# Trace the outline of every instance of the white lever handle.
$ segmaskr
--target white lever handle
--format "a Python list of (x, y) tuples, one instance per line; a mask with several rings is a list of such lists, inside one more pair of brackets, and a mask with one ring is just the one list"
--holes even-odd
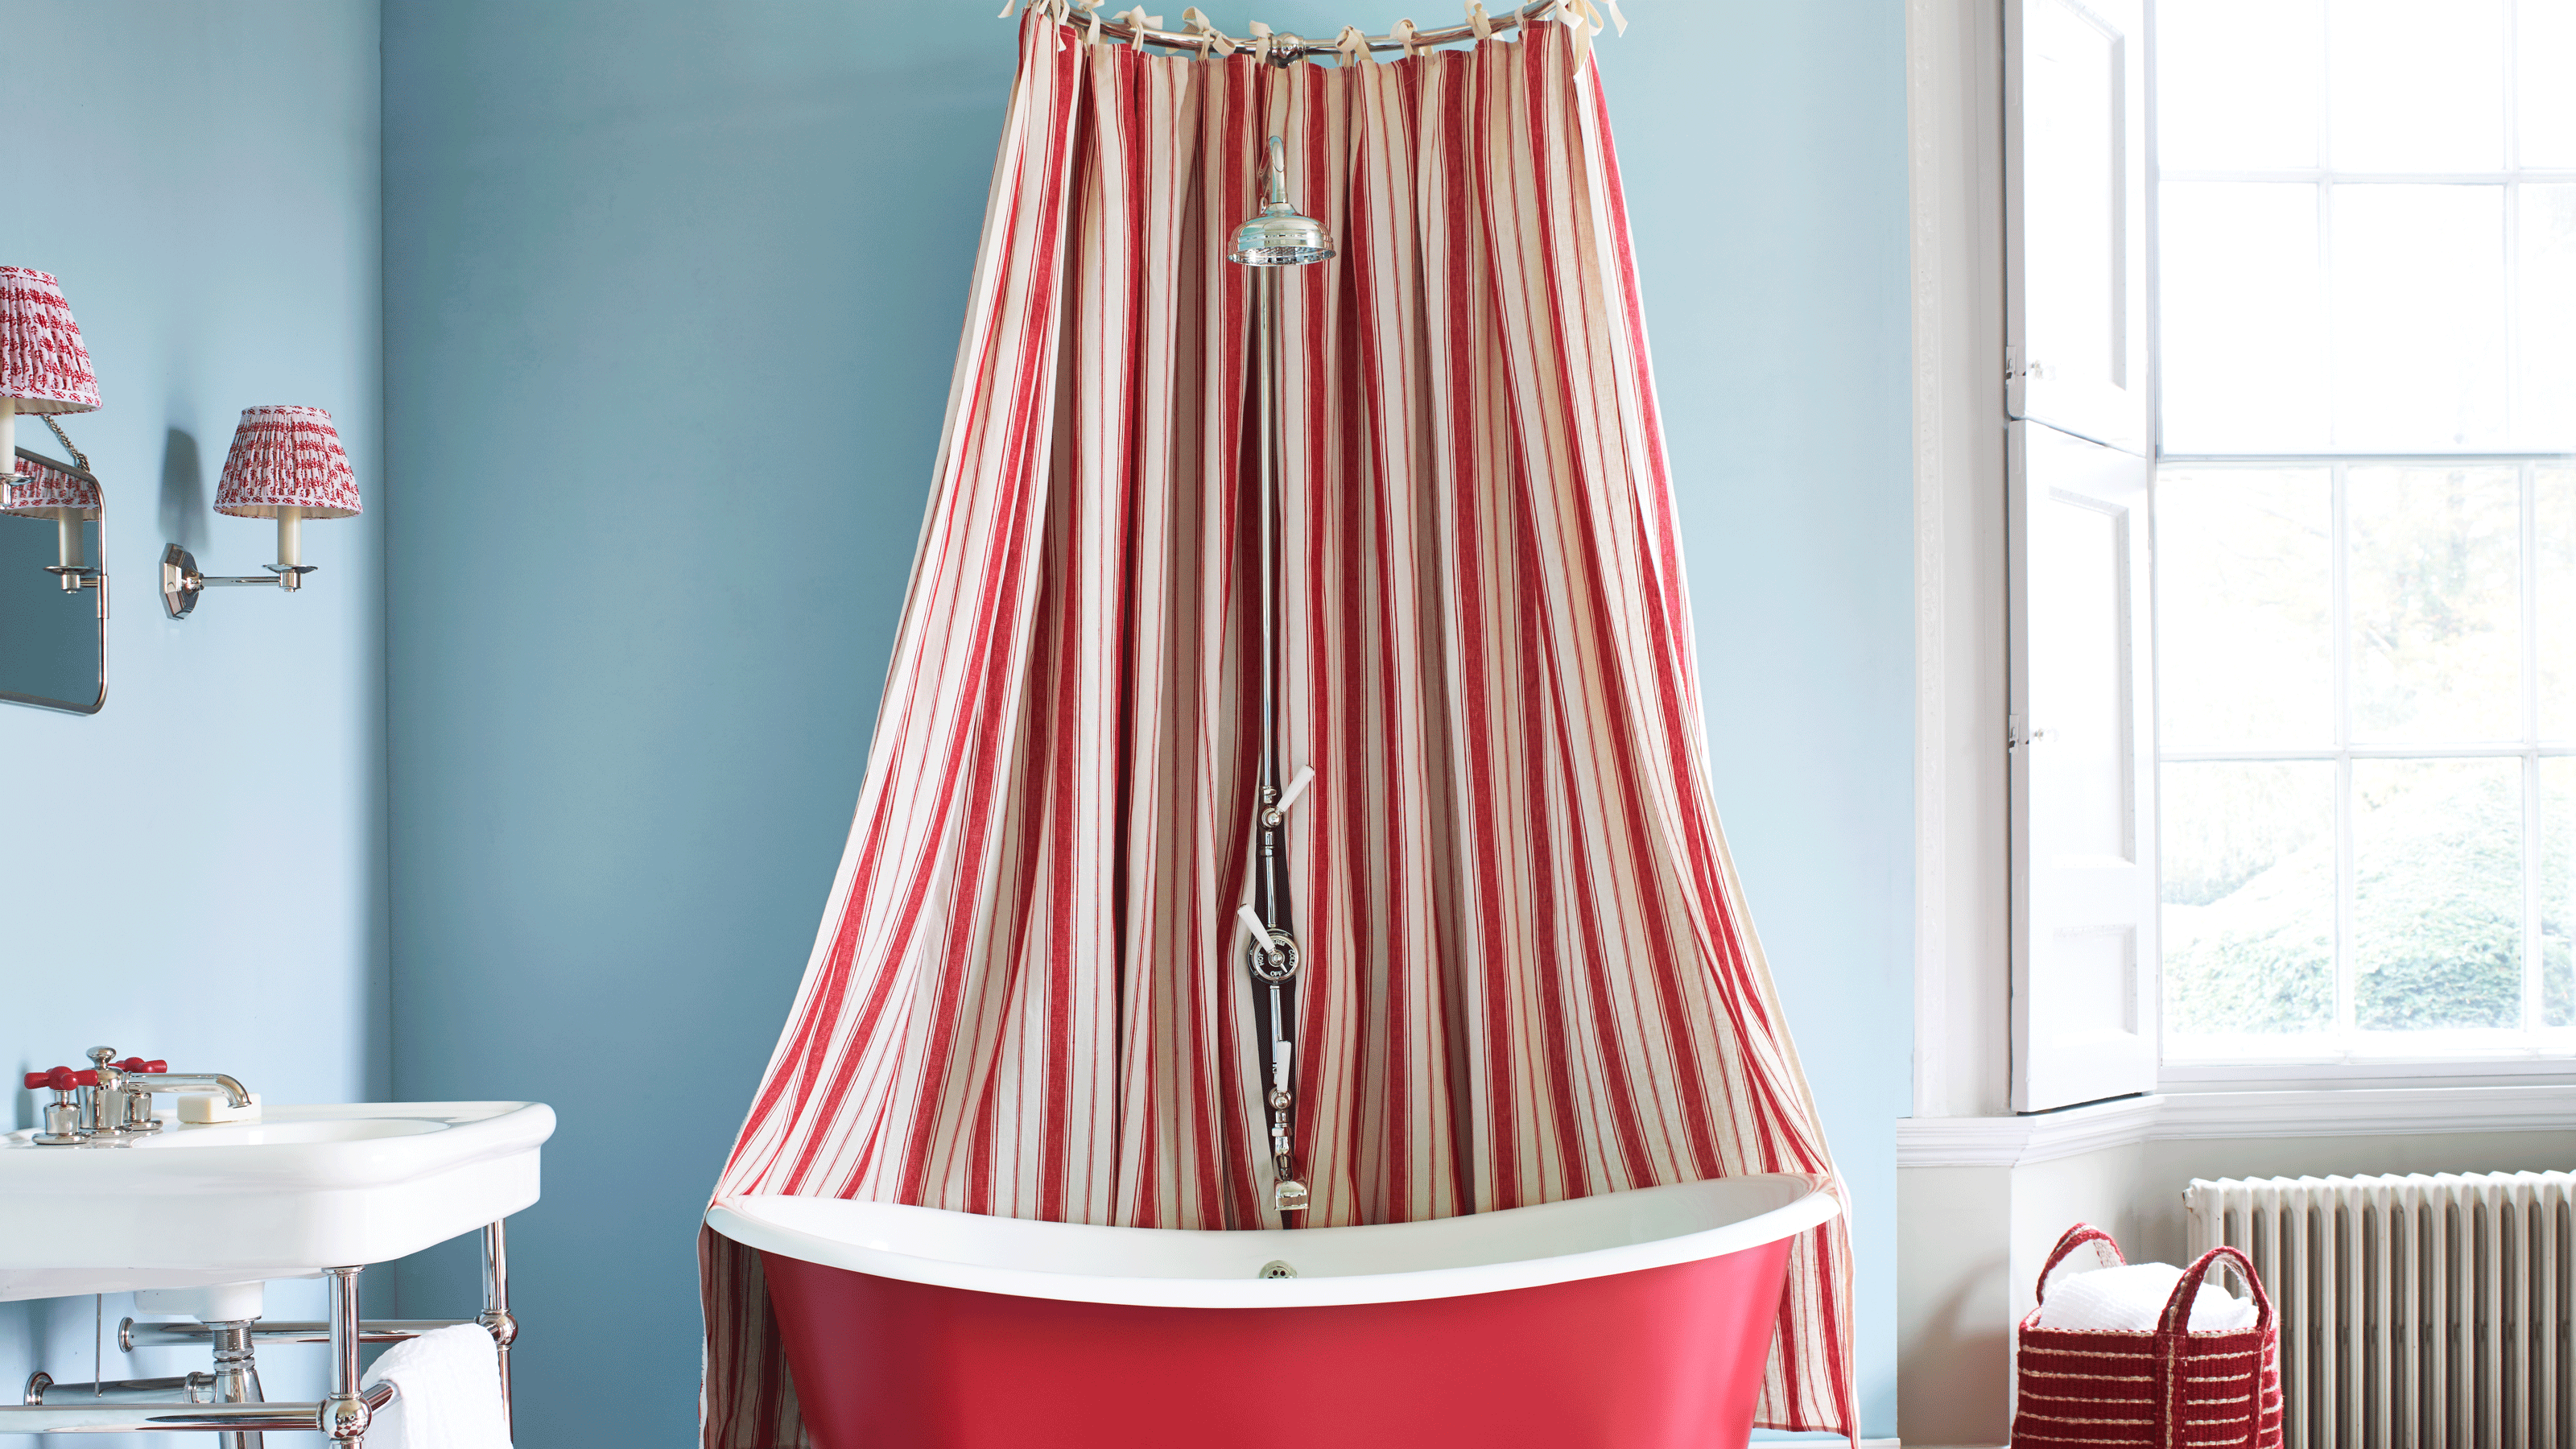
[(1301, 767), (1285, 789), (1273, 808), (1283, 816), (1316, 777), (1312, 765)]
[(1266, 953), (1271, 949), (1271, 938), (1267, 927), (1248, 902), (1239, 907), (1238, 920), (1250, 935), (1256, 947)]

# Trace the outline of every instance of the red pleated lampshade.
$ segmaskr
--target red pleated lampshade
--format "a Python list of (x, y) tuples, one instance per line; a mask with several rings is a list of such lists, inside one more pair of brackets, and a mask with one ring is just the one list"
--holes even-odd
[(81, 518), (95, 520), (100, 517), (101, 496), (96, 484), (22, 457), (16, 460), (15, 476), (0, 493), (0, 513), (53, 518), (59, 508), (79, 509)]
[(19, 413), (64, 413), (95, 410), (101, 402), (89, 355), (55, 277), (23, 266), (0, 266), (0, 395), (15, 398)]
[(335, 518), (362, 514), (363, 501), (329, 413), (319, 407), (283, 405), (245, 408), (233, 438), (214, 503), (216, 512), (239, 517), (275, 518), (280, 507), (299, 507), (306, 518)]

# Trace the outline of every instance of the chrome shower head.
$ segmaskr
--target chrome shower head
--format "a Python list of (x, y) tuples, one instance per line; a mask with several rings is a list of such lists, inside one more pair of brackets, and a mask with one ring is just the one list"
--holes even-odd
[(1229, 261), (1252, 266), (1302, 265), (1326, 260), (1336, 255), (1330, 233), (1320, 221), (1297, 212), (1288, 202), (1283, 140), (1275, 135), (1269, 138), (1268, 195), (1261, 212), (1237, 228)]

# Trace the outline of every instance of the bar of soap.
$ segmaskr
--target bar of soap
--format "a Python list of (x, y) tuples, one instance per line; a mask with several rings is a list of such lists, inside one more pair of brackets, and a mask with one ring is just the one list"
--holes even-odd
[(258, 1121), (260, 1116), (258, 1092), (249, 1093), (249, 1105), (237, 1109), (230, 1106), (228, 1098), (223, 1095), (181, 1095), (178, 1099), (177, 1112), (179, 1122), (189, 1124), (207, 1124)]

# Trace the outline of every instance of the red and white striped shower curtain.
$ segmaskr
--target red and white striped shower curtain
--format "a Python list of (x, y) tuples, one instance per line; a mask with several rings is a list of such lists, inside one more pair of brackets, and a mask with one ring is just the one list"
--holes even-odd
[[(795, 1007), (716, 1192), (860, 1197), (1040, 1219), (1180, 1228), (1271, 1227), (1249, 991), (1237, 936), (1257, 749), (1250, 276), (1222, 259), (1232, 226), (1255, 209), (1260, 138), (1286, 136), (1294, 201), (1332, 227), (1339, 260), (1287, 271), (1287, 762), (1318, 771), (1289, 828), (1306, 960), (1296, 1099), (1314, 1226), (1417, 1220), (1738, 1173), (1831, 1167), (1713, 809), (1674, 514), (1616, 162), (1595, 71), (1567, 25), (1395, 61), (1267, 68), (1251, 56), (1176, 58), (1088, 39), (1043, 6), (1027, 16), (934, 482), (856, 819)], [(804, 1443), (755, 1254), (708, 1232), (700, 1245), (708, 1340), (703, 1440), (712, 1449)], [(1773, 1427), (1854, 1432), (1848, 1232), (1838, 1219), (1797, 1243), (1760, 1419)]]

